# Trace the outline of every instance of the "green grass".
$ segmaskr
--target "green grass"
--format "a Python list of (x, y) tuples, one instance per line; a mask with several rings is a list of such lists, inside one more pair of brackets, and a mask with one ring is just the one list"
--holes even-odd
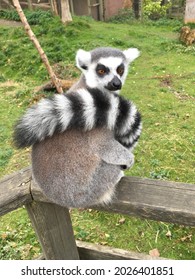
[[(78, 77), (78, 72), (74, 66), (74, 59), (77, 49), (82, 48), (89, 50), (99, 46), (111, 46), (123, 49), (130, 47), (136, 47), (140, 49), (142, 55), (132, 65), (125, 85), (121, 94), (134, 101), (141, 111), (143, 118), (143, 133), (135, 152), (135, 165), (126, 175), (184, 182), (194, 183), (194, 164), (193, 157), (194, 151), (195, 95), (194, 88), (195, 80), (194, 71), (195, 46), (185, 48), (178, 40), (178, 29), (182, 24), (177, 21), (146, 22), (142, 23), (133, 20), (128, 23), (110, 23), (96, 22), (89, 18), (75, 18), (73, 22), (66, 27), (61, 24), (59, 18), (53, 18), (49, 15), (42, 20), (38, 17), (38, 25), (33, 25), (33, 29), (52, 64), (60, 66), (61, 77), (65, 78)], [(0, 147), (0, 177), (22, 168), (30, 164), (30, 149), (16, 150), (13, 145), (11, 137), (14, 123), (29, 105), (37, 100), (37, 96), (33, 91), (35, 87), (44, 83), (48, 78), (47, 73), (30, 41), (26, 36), (22, 27), (12, 28), (0, 25)], [(178, 259), (195, 259), (195, 229), (193, 228), (127, 217), (94, 211), (87, 211), (74, 210), (71, 213), (76, 239), (147, 253), (157, 247), (162, 257)], [(0, 218), (0, 259), (26, 259), (36, 257), (40, 249), (26, 213), (24, 209), (20, 209)], [(167, 236), (168, 231), (172, 236)]]

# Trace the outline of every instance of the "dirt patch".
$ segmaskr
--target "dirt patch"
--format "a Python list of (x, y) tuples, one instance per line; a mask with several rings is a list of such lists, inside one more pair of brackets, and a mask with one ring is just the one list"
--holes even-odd
[(3, 20), (5, 19), (0, 19), (0, 26), (15, 27), (21, 27), (22, 25), (22, 23), (20, 22), (15, 21)]
[(169, 89), (169, 91), (173, 94), (180, 100), (195, 100), (195, 98), (194, 97), (189, 95), (186, 93), (175, 90), (173, 86), (173, 81), (171, 75), (167, 75), (169, 76), (166, 76), (162, 78), (160, 78), (160, 85), (161, 87), (165, 87)]
[(19, 84), (17, 82), (10, 80), (7, 81), (2, 83), (0, 83), (1, 85), (1, 87), (17, 87)]
[[(2, 89), (2, 93), (3, 92), (8, 96), (14, 96), (17, 91), (18, 91), (20, 84), (11, 80), (8, 80), (8, 81), (0, 83), (0, 88)], [(3, 98), (3, 94), (1, 97)]]
[(168, 77), (165, 77), (159, 80), (161, 80), (161, 86), (165, 87), (169, 87), (169, 89), (172, 85), (172, 81), (171, 76), (166, 76)]
[(195, 98), (194, 97), (187, 94), (188, 93), (183, 93), (175, 91), (173, 91), (173, 94), (180, 100), (185, 100), (183, 101), (188, 100), (195, 100)]

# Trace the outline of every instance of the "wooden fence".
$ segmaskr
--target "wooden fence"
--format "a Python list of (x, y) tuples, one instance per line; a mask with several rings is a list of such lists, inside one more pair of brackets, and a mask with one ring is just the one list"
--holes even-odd
[[(0, 216), (12, 211), (24, 205), (27, 210), (33, 226), (40, 242), (43, 252), (44, 258), (49, 259), (126, 259), (158, 259), (147, 255), (119, 249), (82, 242), (75, 241), (70, 217), (69, 210), (60, 206), (50, 203), (32, 179), (30, 167), (10, 175), (0, 180)], [(160, 221), (175, 223), (188, 226), (195, 226), (195, 185), (189, 184), (163, 181), (133, 177), (123, 177), (117, 187), (116, 198), (110, 206), (94, 206), (93, 209), (129, 215)]]

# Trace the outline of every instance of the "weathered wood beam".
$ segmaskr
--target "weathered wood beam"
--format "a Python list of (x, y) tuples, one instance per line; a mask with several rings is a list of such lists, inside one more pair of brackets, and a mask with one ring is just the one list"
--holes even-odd
[(164, 258), (158, 257), (153, 257), (149, 255), (143, 253), (139, 253), (131, 251), (109, 247), (110, 246), (104, 246), (86, 242), (80, 241), (76, 242), (79, 254), (81, 260), (161, 260)]
[[(150, 256), (150, 255), (143, 253), (142, 253), (115, 248), (107, 246), (99, 245), (87, 242), (77, 240), (76, 243), (80, 259), (81, 260), (167, 260), (166, 258)], [(45, 258), (43, 254), (40, 254), (36, 260), (44, 260)]]
[(3, 178), (0, 182), (0, 216), (12, 211), (32, 201), (32, 197), (30, 192), (31, 176), (31, 171), (29, 167), (18, 172), (12, 174)]
[(79, 255), (77, 249), (73, 231), (70, 217), (69, 210), (65, 208), (52, 203), (38, 202), (34, 202), (25, 206), (27, 210), (33, 226), (38, 237), (45, 257), (46, 259), (55, 260), (79, 260)]
[(90, 207), (100, 210), (130, 215), (131, 216), (136, 216), (149, 219), (179, 224), (191, 226), (195, 226), (195, 185), (191, 184), (171, 182), (167, 181), (154, 180), (150, 179), (134, 177), (123, 177), (119, 183), (116, 193), (116, 197), (112, 204), (107, 206), (100, 206)]
[[(33, 3), (32, 1), (32, 9), (39, 9), (46, 10), (44, 11), (50, 10), (51, 7), (49, 3)], [(23, 9), (28, 9), (29, 7), (29, 6), (28, 2), (20, 1), (20, 4)]]

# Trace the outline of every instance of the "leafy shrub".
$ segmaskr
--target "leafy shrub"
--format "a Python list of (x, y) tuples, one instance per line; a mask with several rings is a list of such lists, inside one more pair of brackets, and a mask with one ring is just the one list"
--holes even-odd
[(153, 20), (156, 20), (167, 15), (167, 11), (172, 5), (169, 0), (168, 3), (164, 5), (161, 5), (161, 0), (146, 0), (144, 1), (143, 10), (144, 16), (145, 16)]
[[(29, 24), (33, 25), (37, 25), (41, 23), (42, 22), (49, 21), (49, 20), (54, 17), (50, 11), (36, 10), (32, 11), (26, 10), (24, 10), (24, 12)], [(18, 15), (17, 11), (13, 10), (0, 10), (0, 18), (3, 18), (9, 20), (20, 21), (19, 15)]]
[(119, 23), (128, 23), (130, 21), (135, 20), (135, 16), (134, 13), (132, 9), (121, 9), (118, 14), (113, 16), (108, 19), (108, 22)]

